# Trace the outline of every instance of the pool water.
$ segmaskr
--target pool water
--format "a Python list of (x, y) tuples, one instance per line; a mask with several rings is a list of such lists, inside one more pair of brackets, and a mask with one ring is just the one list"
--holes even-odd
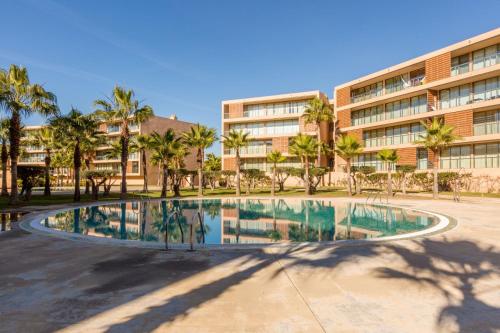
[(6, 232), (12, 229), (12, 222), (17, 222), (19, 218), (19, 217), (23, 215), (22, 213), (15, 212), (12, 212), (8, 213), (0, 213), (0, 233)]
[(229, 244), (258, 244), (278, 242), (319, 242), (352, 239), (362, 239), (383, 237), (423, 230), (436, 224), (438, 218), (427, 214), (399, 208), (355, 203), (337, 203), (329, 201), (290, 199), (267, 199), (263, 200), (225, 199), (209, 200), (194, 200), (138, 201), (123, 203), (101, 205), (72, 209), (50, 216), (40, 223), (46, 227), (56, 229), (64, 232), (134, 241), (160, 242), (170, 244), (192, 244), (196, 245)]

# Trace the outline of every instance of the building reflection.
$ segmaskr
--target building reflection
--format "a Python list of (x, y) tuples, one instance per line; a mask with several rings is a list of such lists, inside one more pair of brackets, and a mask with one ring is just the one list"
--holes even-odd
[(281, 242), (316, 242), (349, 239), (361, 239), (387, 236), (426, 228), (434, 222), (432, 217), (407, 210), (382, 206), (366, 205), (355, 203), (339, 204), (329, 201), (289, 199), (244, 200), (236, 199), (225, 199), (221, 200), (196, 200), (140, 201), (73, 209), (48, 218), (44, 223), (49, 227), (64, 231), (94, 236), (122, 239), (182, 243), (202, 244), (206, 242), (213, 244), (249, 244)]

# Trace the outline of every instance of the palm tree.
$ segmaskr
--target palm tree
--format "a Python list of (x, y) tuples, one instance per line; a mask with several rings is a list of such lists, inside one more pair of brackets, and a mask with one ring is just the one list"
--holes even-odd
[(363, 149), (361, 144), (357, 140), (356, 138), (350, 135), (343, 135), (337, 140), (335, 152), (342, 158), (346, 161), (346, 171), (348, 176), (347, 181), (348, 179), (348, 192), (349, 196), (352, 196), (351, 171), (351, 159), (362, 153)]
[(286, 159), (282, 154), (280, 151), (274, 151), (270, 152), (267, 156), (267, 161), (271, 163), (273, 163), (272, 175), (272, 179), (271, 194), (273, 197), (275, 194), (276, 174), (276, 172), (277, 164), (280, 163), (284, 162)]
[(156, 131), (151, 134), (151, 149), (153, 153), (151, 159), (152, 164), (161, 166), (162, 172), (162, 183), (161, 198), (166, 198), (167, 194), (168, 186), (168, 165), (170, 160), (174, 155), (174, 153), (180, 143), (180, 139), (176, 137), (175, 133), (172, 129), (168, 129), (167, 131), (162, 134), (160, 134)]
[(201, 196), (203, 195), (203, 169), (204, 155), (205, 149), (210, 148), (217, 139), (216, 134), (216, 130), (212, 128), (208, 128), (205, 126), (197, 124), (196, 126), (192, 126), (188, 132), (183, 133), (183, 140), (188, 146), (197, 150), (198, 176), (198, 195)]
[[(81, 152), (85, 165), (85, 169), (89, 172), (91, 165), (92, 161), (96, 158), (97, 148), (102, 145), (106, 144), (106, 137), (102, 135), (92, 137), (88, 137), (81, 141)], [(85, 194), (90, 194), (90, 182), (87, 178), (85, 181)]]
[(50, 124), (54, 129), (56, 137), (59, 140), (73, 146), (74, 187), (74, 201), (80, 201), (80, 171), (82, 158), (81, 149), (82, 142), (96, 138), (102, 134), (99, 130), (99, 122), (93, 114), (85, 115), (78, 110), (73, 108), (67, 115), (55, 117), (50, 120)]
[(150, 136), (143, 134), (136, 136), (136, 148), (139, 152), (141, 161), (140, 162), (142, 166), (143, 172), (143, 192), (146, 193), (148, 192), (148, 186), (147, 163), (146, 152), (151, 146), (151, 140)]
[(302, 133), (300, 133), (294, 137), (289, 148), (289, 152), (294, 155), (298, 156), (301, 160), (305, 173), (305, 191), (308, 195), (312, 194), (311, 190), (309, 174), (310, 166), (310, 158), (314, 159), (318, 152), (319, 147), (321, 146), (315, 138)]
[(51, 161), (53, 150), (56, 146), (58, 141), (55, 139), (54, 134), (53, 128), (49, 127), (42, 127), (41, 129), (35, 132), (33, 136), (27, 143), (41, 148), (45, 151), (45, 157), (44, 159), (45, 167), (44, 196), (51, 196), (50, 179), (50, 173)]
[(212, 153), (208, 153), (207, 156), (206, 160), (204, 163), (204, 169), (208, 171), (220, 171), (222, 167), (221, 158)]
[(15, 205), (18, 201), (17, 174), (17, 165), (20, 152), (21, 122), (21, 116), (28, 116), (34, 113), (40, 114), (44, 116), (49, 116), (58, 114), (57, 99), (54, 94), (45, 90), (40, 84), (31, 84), (29, 78), (27, 68), (11, 65), (8, 71), (0, 70), (0, 106), (11, 116), (10, 120), (9, 135), (11, 170), (11, 188), (10, 203)]
[(442, 150), (456, 140), (460, 140), (461, 137), (453, 133), (454, 127), (443, 123), (442, 119), (438, 118), (433, 118), (431, 122), (427, 123), (425, 122), (421, 122), (425, 130), (425, 134), (418, 137), (420, 138), (413, 143), (420, 144), (432, 151), (434, 156), (433, 167), (433, 198), (438, 199), (438, 172), (440, 156)]
[(392, 189), (392, 166), (399, 161), (399, 157), (396, 150), (388, 149), (383, 149), (377, 153), (377, 158), (384, 162), (387, 166), (387, 185), (388, 195), (390, 198), (393, 194)]
[(187, 145), (182, 140), (173, 145), (173, 152), (171, 160), (171, 167), (173, 179), (173, 184), (172, 188), (173, 188), (175, 197), (180, 197), (180, 187), (182, 179), (182, 175), (180, 175), (180, 171), (184, 166), (184, 160), (187, 155), (189, 155), (189, 150)]
[[(320, 129), (321, 123), (324, 122), (331, 123), (334, 119), (333, 111), (330, 104), (319, 97), (315, 97), (314, 99), (310, 100), (307, 104), (305, 109), (303, 115), (305, 119), (305, 123), (312, 123), (316, 124), (316, 129), (317, 141), (321, 143)], [(317, 166), (320, 167), (321, 165), (321, 146), (318, 146), (317, 151)]]
[(120, 198), (125, 200), (127, 193), (126, 174), (127, 170), (129, 141), (130, 137), (129, 124), (134, 123), (139, 124), (147, 120), (153, 116), (153, 110), (149, 105), (140, 106), (139, 101), (135, 100), (133, 90), (127, 90), (122, 87), (116, 86), (112, 92), (112, 97), (107, 100), (95, 100), (94, 105), (100, 108), (95, 113), (109, 123), (118, 123), (120, 126), (121, 160), (121, 187)]
[(7, 197), (9, 195), (7, 187), (7, 169), (9, 156), (8, 152), (7, 145), (9, 134), (10, 121), (7, 119), (2, 119), (0, 122), (0, 140), (2, 144), (0, 158), (1, 156), (2, 172), (2, 183), (1, 196)]
[(242, 148), (248, 146), (249, 142), (248, 135), (249, 137), (249, 132), (244, 132), (241, 130), (237, 130), (231, 129), (227, 136), (223, 135), (223, 143), (225, 148), (234, 149), (236, 154), (236, 196), (240, 196), (241, 192), (240, 183), (240, 169), (241, 165), (240, 150)]

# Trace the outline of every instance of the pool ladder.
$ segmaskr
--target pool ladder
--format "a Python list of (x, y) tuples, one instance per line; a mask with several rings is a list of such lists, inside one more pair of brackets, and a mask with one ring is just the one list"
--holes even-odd
[[(184, 243), (184, 233), (179, 219), (180, 215), (178, 211), (173, 211), (167, 218), (165, 224), (165, 250), (169, 250), (168, 243), (168, 227), (170, 220), (174, 218), (178, 225), (179, 229), (181, 233), (181, 243)], [(190, 225), (190, 251), (194, 251), (193, 235), (194, 229), (194, 223), (195, 218), (198, 218), (202, 234), (202, 239), (203, 245), (205, 242), (205, 229), (202, 217), (200, 211), (196, 211), (198, 212), (192, 217)]]

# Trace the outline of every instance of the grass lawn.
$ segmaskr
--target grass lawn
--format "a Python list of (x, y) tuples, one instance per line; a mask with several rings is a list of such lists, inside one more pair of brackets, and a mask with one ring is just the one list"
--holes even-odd
[[(0, 209), (7, 209), (28, 206), (44, 206), (71, 203), (73, 202), (73, 195), (68, 193), (66, 194), (60, 194), (54, 193), (49, 197), (34, 193), (30, 201), (28, 202), (21, 200), (18, 205), (12, 206), (8, 204), (8, 198), (4, 197), (0, 197)], [(347, 196), (347, 191), (341, 188), (325, 187), (320, 187), (311, 197), (343, 197)], [(220, 188), (212, 190), (208, 188), (204, 190), (204, 197), (216, 196), (229, 197), (235, 195), (235, 189), (230, 189)], [(303, 187), (291, 187), (282, 192), (276, 192), (277, 197), (287, 196), (288, 197), (296, 197), (305, 196)], [(160, 191), (152, 191), (147, 194), (142, 193), (139, 191), (129, 191), (128, 198), (130, 199), (143, 197), (160, 198)], [(500, 193), (486, 193), (462, 192), (461, 195), (465, 197), (481, 197), (500, 198)], [(250, 196), (270, 196), (270, 188), (256, 188), (250, 192)], [(183, 189), (181, 192), (181, 197), (196, 197), (198, 193), (197, 190)], [(119, 200), (119, 193), (113, 192), (107, 197), (100, 197), (99, 201)], [(408, 193), (404, 198), (421, 200), (431, 198), (426, 196), (420, 196), (415, 193)], [(90, 195), (81, 195), (81, 203), (92, 202)], [(448, 197), (454, 194), (450, 192), (439, 192), (444, 197)], [(369, 194), (365, 192), (360, 195), (354, 197), (367, 197)], [(242, 196), (246, 196), (246, 189), (242, 188)], [(401, 194), (397, 192), (396, 198), (403, 198)], [(173, 193), (169, 192), (168, 197), (172, 198)], [(429, 192), (423, 192), (421, 193), (432, 194)]]

